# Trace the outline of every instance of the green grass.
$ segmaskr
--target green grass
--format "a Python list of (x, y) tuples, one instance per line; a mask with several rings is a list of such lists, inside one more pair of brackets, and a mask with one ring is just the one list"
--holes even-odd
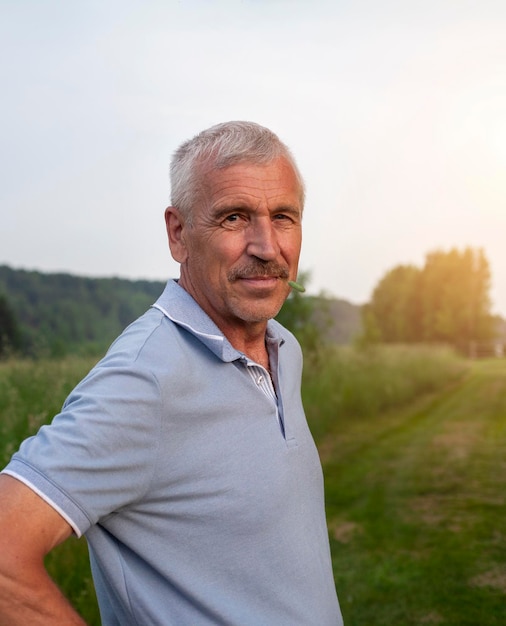
[[(0, 363), (0, 467), (4, 467), (23, 439), (36, 433), (40, 426), (50, 421), (55, 414), (59, 411), (64, 400), (77, 381), (85, 375), (97, 359), (67, 357), (60, 360), (12, 360)], [(64, 592), (79, 612), (91, 626), (100, 624), (99, 612), (89, 566), (87, 545), (84, 539), (72, 538), (51, 552), (46, 559), (46, 565), (50, 573), (57, 581)]]
[(328, 432), (320, 443), (326, 478), (327, 507), (336, 584), (347, 626), (404, 626), (426, 624), (440, 624), (446, 626), (491, 626), (505, 623), (506, 578), (506, 533), (504, 521), (506, 509), (506, 361), (475, 362), (465, 378), (444, 391), (416, 401), (404, 408), (385, 412), (366, 420), (338, 420), (334, 432)]
[(408, 404), (413, 398), (444, 388), (449, 382), (459, 379), (466, 372), (467, 364), (452, 351), (444, 347), (408, 346), (372, 346), (362, 350), (351, 348), (330, 349), (318, 355), (318, 359), (309, 359), (304, 369), (303, 388), (303, 399), (314, 437), (318, 442), (321, 436), (334, 431), (337, 422), (360, 418), (375, 418), (380, 412)]
[(55, 414), (61, 409), (62, 403), (77, 381), (87, 373), (97, 359), (80, 357), (69, 357), (59, 360), (16, 360), (0, 361), (0, 468), (5, 465), (22, 440), (36, 432), (40, 426), (50, 421)]
[[(442, 349), (389, 347), (363, 351), (342, 348), (310, 361), (304, 375), (303, 395), (310, 424), (317, 441), (325, 471), (327, 507), (335, 578), (346, 626), (417, 626), (426, 624), (488, 626), (505, 623), (506, 579), (506, 360), (467, 362)], [(93, 363), (93, 359), (69, 358), (58, 361), (11, 361), (0, 364), (0, 465), (4, 465), (22, 440), (57, 413), (65, 396)], [(91, 626), (100, 624), (89, 569), (86, 546), (82, 540), (72, 540), (57, 548), (48, 558), (48, 568), (72, 602)]]

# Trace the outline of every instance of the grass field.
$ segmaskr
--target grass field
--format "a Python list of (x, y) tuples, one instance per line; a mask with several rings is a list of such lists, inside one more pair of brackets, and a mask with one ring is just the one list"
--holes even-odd
[[(68, 357), (60, 360), (43, 360), (39, 361), (15, 360), (0, 363), (0, 467), (4, 467), (23, 439), (35, 433), (40, 426), (50, 421), (60, 409), (64, 399), (79, 379), (83, 377), (93, 365), (96, 359), (83, 357), (77, 358)], [(87, 547), (85, 540), (72, 538), (55, 549), (46, 559), (46, 567), (79, 612), (91, 626), (100, 626), (99, 613), (89, 567)]]
[[(346, 626), (402, 626), (436, 624), (447, 626), (484, 626), (506, 624), (506, 380), (506, 360), (465, 363), (443, 350), (392, 349), (371, 351), (339, 350), (306, 367), (303, 389), (305, 405), (322, 458), (326, 479), (327, 508), (335, 577)], [(21, 440), (51, 418), (72, 386), (92, 365), (91, 359), (67, 359), (60, 361), (0, 363), (0, 465), (4, 465)], [(91, 626), (100, 624), (83, 540), (67, 542), (48, 557), (48, 568)]]
[(489, 626), (506, 625), (506, 361), (474, 362), (466, 378), (446, 390), (417, 400), (404, 408), (384, 412), (371, 419), (357, 419), (338, 425), (319, 442), (326, 478), (327, 505), (335, 578), (346, 626), (416, 626), (427, 624), (450, 626)]

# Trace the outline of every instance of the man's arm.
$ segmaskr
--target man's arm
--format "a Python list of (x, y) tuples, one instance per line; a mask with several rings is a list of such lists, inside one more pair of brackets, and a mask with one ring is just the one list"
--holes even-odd
[(63, 517), (34, 492), (21, 482), (3, 473), (0, 477), (0, 626), (30, 625), (31, 626), (83, 626), (85, 623), (75, 611), (49, 576), (44, 566), (44, 557), (52, 549), (70, 536), (73, 530)]

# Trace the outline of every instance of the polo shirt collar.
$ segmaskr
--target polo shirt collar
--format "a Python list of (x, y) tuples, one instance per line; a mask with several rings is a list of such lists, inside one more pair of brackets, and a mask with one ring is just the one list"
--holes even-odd
[[(153, 307), (161, 311), (166, 317), (192, 334), (225, 363), (244, 358), (244, 354), (234, 348), (221, 331), (187, 291), (179, 285), (176, 280), (169, 280), (163, 292), (156, 302)], [(279, 346), (283, 344), (284, 340), (270, 319), (267, 326), (267, 335), (269, 342), (274, 341)]]

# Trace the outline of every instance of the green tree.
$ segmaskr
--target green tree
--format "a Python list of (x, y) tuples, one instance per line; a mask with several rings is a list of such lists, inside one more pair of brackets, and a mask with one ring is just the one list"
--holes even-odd
[[(325, 298), (309, 296), (292, 289), (276, 319), (295, 335), (299, 341), (307, 357), (319, 354), (324, 344), (325, 332), (329, 325), (328, 313)], [(305, 287), (310, 280), (310, 272), (302, 272), (298, 278), (298, 282)]]
[(3, 356), (11, 350), (19, 350), (21, 347), (21, 332), (15, 315), (7, 299), (4, 295), (0, 294), (0, 356)]
[(374, 290), (370, 303), (363, 309), (363, 323), (366, 335), (372, 339), (376, 338), (383, 342), (411, 342), (419, 340), (420, 331), (419, 302), (418, 298), (419, 292), (420, 270), (412, 265), (399, 265), (386, 273)]
[(435, 342), (448, 342), (458, 345), (466, 346), (472, 341), (480, 341), (490, 339), (493, 334), (493, 323), (490, 311), (490, 300), (489, 295), (491, 275), (489, 265), (483, 250), (468, 247), (461, 251), (454, 248), (447, 252), (438, 250), (428, 254), (421, 276), (420, 294), (422, 299), (422, 335), (424, 340)]
[(470, 343), (488, 340), (494, 335), (494, 326), (491, 314), (489, 293), (491, 276), (489, 265), (483, 250), (468, 247), (463, 250), (452, 249), (448, 252), (437, 250), (427, 254), (425, 264), (421, 270), (411, 265), (400, 265), (387, 272), (375, 288), (370, 301), (363, 311), (364, 341), (403, 342), (443, 342), (467, 349)]

